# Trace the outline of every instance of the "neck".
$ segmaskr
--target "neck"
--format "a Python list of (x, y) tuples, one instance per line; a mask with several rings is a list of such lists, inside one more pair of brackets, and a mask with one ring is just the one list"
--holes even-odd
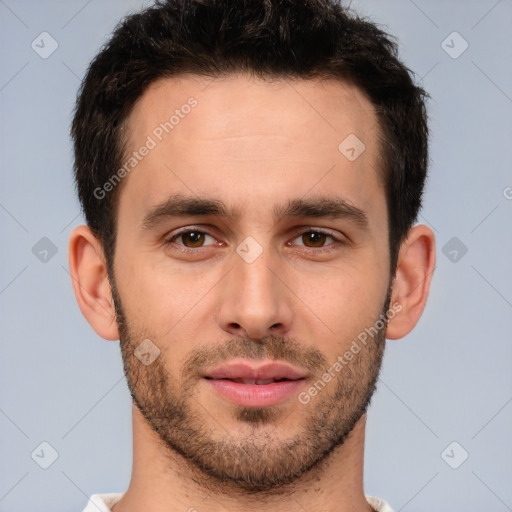
[(368, 512), (372, 510), (364, 497), (363, 486), (363, 467), (365, 415), (361, 418), (343, 444), (305, 475), (285, 488), (281, 488), (272, 493), (258, 494), (241, 491), (231, 482), (221, 484), (204, 473), (180, 455), (164, 446), (158, 435), (151, 428), (137, 408), (133, 405), (133, 468), (129, 488), (112, 510), (116, 512), (134, 512), (140, 510), (147, 512), (172, 512), (185, 511), (194, 512), (205, 510), (212, 512), (266, 512), (271, 509), (286, 510), (292, 512)]

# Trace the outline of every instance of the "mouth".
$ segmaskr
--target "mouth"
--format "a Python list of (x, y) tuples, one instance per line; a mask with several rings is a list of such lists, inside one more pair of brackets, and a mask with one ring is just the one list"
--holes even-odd
[(274, 383), (302, 380), (305, 378), (290, 379), (286, 378), (274, 379), (257, 379), (235, 378), (223, 378), (219, 379), (211, 377), (205, 377), (206, 379), (213, 380), (222, 380), (234, 382), (239, 384), (254, 385), (266, 385)]
[(239, 359), (220, 366), (206, 373), (204, 377), (212, 379), (225, 379), (250, 384), (269, 384), (273, 382), (285, 380), (297, 380), (306, 377), (306, 374), (300, 370), (288, 364), (279, 362), (269, 361), (263, 362), (259, 361)]
[(296, 369), (286, 364), (271, 362), (257, 365), (258, 362), (250, 362), (243, 360), (221, 366), (209, 372), (203, 376), (208, 386), (224, 399), (236, 405), (247, 407), (268, 407), (279, 404), (297, 392), (304, 384), (308, 376)]

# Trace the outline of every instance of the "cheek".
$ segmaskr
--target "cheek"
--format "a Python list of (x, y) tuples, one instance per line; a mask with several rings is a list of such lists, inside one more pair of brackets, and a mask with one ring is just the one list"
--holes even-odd
[(313, 275), (308, 275), (304, 273), (297, 273), (292, 280), (296, 285), (297, 294), (307, 306), (305, 310), (301, 305), (300, 309), (307, 312), (313, 325), (318, 325), (314, 329), (317, 333), (321, 330), (326, 333), (330, 341), (326, 343), (326, 349), (331, 346), (338, 350), (348, 344), (365, 328), (373, 325), (381, 312), (382, 305), (387, 293), (387, 274), (378, 266), (370, 264), (370, 260), (361, 258), (361, 264), (328, 266), (321, 272), (317, 272)]
[(194, 271), (165, 257), (156, 257), (142, 253), (137, 253), (132, 249), (130, 260), (121, 258), (116, 263), (116, 281), (129, 323), (151, 333), (157, 339), (176, 337), (187, 323), (186, 319), (193, 319), (195, 310), (200, 311), (202, 299), (223, 275), (217, 271), (211, 270)]

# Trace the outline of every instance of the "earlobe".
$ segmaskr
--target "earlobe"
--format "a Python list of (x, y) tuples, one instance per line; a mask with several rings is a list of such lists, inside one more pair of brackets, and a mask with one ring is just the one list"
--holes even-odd
[(70, 236), (69, 249), (69, 264), (74, 292), (79, 306), (82, 313), (98, 335), (107, 340), (115, 340), (120, 339), (115, 318), (115, 311), (110, 284), (108, 280), (107, 268), (101, 243), (99, 241), (87, 226), (83, 225), (74, 229)]
[(402, 307), (395, 317), (389, 320), (386, 331), (386, 339), (398, 339), (404, 337), (414, 328), (422, 314), (425, 307), (435, 266), (435, 236), (431, 229), (424, 225), (412, 226), (407, 237), (400, 249), (395, 277), (393, 285), (391, 302), (390, 306), (397, 303)]

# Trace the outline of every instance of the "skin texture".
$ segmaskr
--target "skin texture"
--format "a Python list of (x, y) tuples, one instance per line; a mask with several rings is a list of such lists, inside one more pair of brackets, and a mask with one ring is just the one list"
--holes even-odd
[[(369, 511), (362, 486), (365, 412), (378, 375), (386, 339), (401, 338), (413, 329), (424, 309), (435, 263), (434, 235), (427, 226), (414, 226), (401, 248), (396, 275), (390, 276), (386, 201), (379, 177), (378, 123), (371, 102), (355, 87), (339, 81), (266, 81), (241, 75), (212, 80), (190, 76), (163, 79), (151, 85), (138, 102), (124, 127), (130, 152), (141, 147), (157, 126), (194, 96), (198, 103), (137, 165), (121, 183), (114, 274), (109, 281), (101, 245), (86, 226), (75, 228), (70, 241), (70, 267), (79, 307), (97, 333), (105, 339), (120, 339), (126, 376), (133, 399), (133, 470), (129, 489), (114, 512), (199, 510), (262, 511), (270, 507), (290, 511)], [(201, 378), (205, 371), (235, 358), (277, 360), (291, 364), (306, 375), (303, 392), (322, 376), (366, 328), (370, 328), (395, 303), (401, 310), (306, 405), (293, 396), (271, 408), (238, 407), (221, 397)], [(273, 218), (273, 209), (295, 199), (312, 200), (322, 197), (341, 199), (366, 213), (367, 229), (352, 219), (325, 217)], [(145, 226), (148, 213), (174, 195), (220, 200), (237, 214), (231, 219), (208, 215), (164, 218)], [(352, 162), (337, 147), (351, 133), (365, 143), (365, 151)], [(144, 366), (133, 352), (147, 338), (161, 351), (152, 363)], [(250, 235), (262, 252), (253, 262), (245, 261), (236, 250)], [(180, 228), (187, 228), (197, 235), (175, 236)], [(325, 229), (328, 236), (310, 234)]]

